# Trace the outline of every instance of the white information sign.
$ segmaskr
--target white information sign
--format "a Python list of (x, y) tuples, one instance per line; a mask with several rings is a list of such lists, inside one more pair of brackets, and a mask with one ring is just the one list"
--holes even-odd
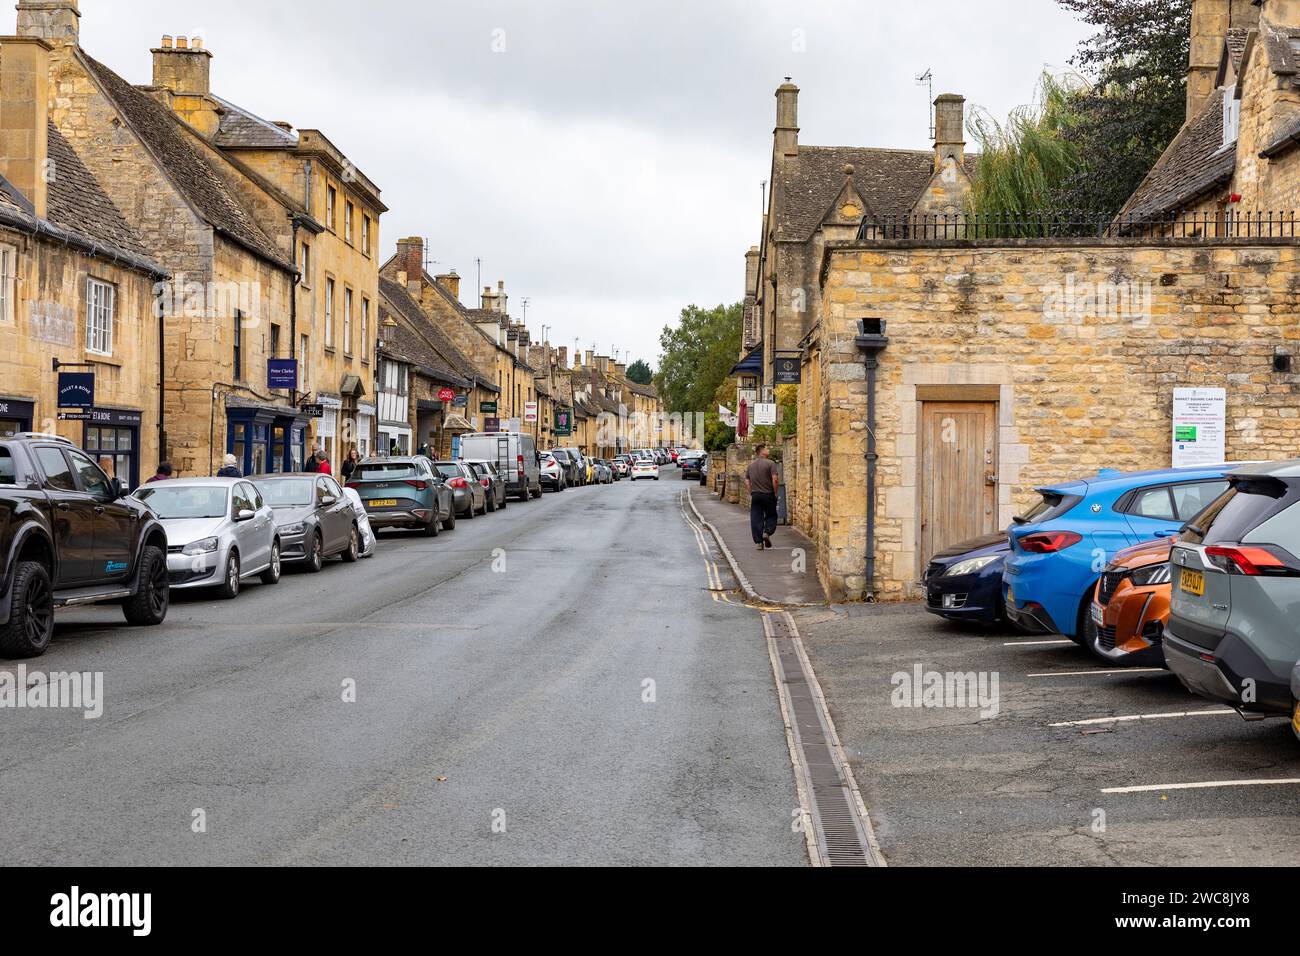
[(754, 406), (754, 424), (757, 426), (773, 426), (777, 424), (777, 405), (774, 403), (759, 403)]
[(1173, 402), (1172, 445), (1172, 467), (1182, 467), (1222, 463), (1225, 457), (1226, 409), (1226, 390), (1221, 388), (1175, 388)]

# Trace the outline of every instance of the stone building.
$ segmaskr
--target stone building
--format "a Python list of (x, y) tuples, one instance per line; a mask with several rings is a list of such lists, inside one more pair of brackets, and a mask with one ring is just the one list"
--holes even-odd
[[(40, 38), (0, 37), (0, 437), (31, 430), (61, 434), (109, 465), (112, 473), (132, 488), (152, 473), (165, 451), (165, 410), (159, 398), (164, 384), (159, 352), (161, 321), (154, 311), (154, 286), (169, 279), (65, 137), (49, 120), (49, 64), (53, 46)], [(93, 376), (93, 405), (60, 411), (75, 398), (61, 395), (55, 362), (65, 364), (71, 374)]]
[[(1095, 238), (971, 239), (940, 229), (892, 230), (872, 205), (846, 237), (843, 223), (815, 249), (808, 313), (776, 342), (784, 347), (798, 330), (799, 433), (786, 452), (795, 455), (790, 513), (818, 543), (820, 577), (832, 599), (915, 598), (928, 557), (944, 546), (1003, 528), (1036, 498), (1034, 488), (1094, 473), (1104, 467), (1128, 470), (1171, 465), (1173, 390), (1180, 387), (1226, 388), (1228, 459), (1293, 457), (1300, 440), (1299, 379), (1290, 359), (1300, 338), (1293, 318), (1300, 304), (1300, 255), (1294, 233), (1277, 225), (1295, 194), (1294, 152), (1284, 135), (1300, 117), (1285, 51), (1300, 28), (1300, 2), (1275, 0), (1254, 4), (1255, 26), (1239, 34), (1242, 13), (1243, 5), (1197, 1), (1197, 29), (1220, 23), (1218, 84), (1198, 108), (1194, 51), (1188, 123), (1113, 228), (1102, 224)], [(832, 187), (824, 181), (807, 208), (775, 196), (764, 235), (777, 237), (824, 214)], [(746, 272), (766, 277), (752, 292), (760, 336), (770, 344), (768, 283), (787, 250), (767, 244)], [(1260, 209), (1273, 209), (1274, 231), (1243, 228)], [(774, 160), (793, 146), (778, 123)]]

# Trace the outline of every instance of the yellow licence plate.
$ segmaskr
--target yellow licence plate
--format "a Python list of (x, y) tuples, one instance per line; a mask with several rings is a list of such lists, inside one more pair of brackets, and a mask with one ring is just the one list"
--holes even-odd
[(1012, 607), (1015, 607), (1015, 603), (1014, 588), (1009, 585), (1007, 595), (1007, 604)]
[(396, 507), (399, 502), (395, 499), (376, 499), (368, 501), (367, 503), (369, 507), (374, 508)]
[(1180, 587), (1182, 591), (1198, 596), (1203, 596), (1204, 592), (1204, 576), (1202, 572), (1182, 568), (1180, 576)]
[(1293, 715), (1293, 727), (1296, 733), (1300, 736), (1300, 703), (1297, 703)]

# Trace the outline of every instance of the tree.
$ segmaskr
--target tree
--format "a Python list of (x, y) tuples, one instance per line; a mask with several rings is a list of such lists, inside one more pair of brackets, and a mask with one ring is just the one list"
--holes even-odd
[(634, 383), (642, 385), (648, 385), (652, 384), (654, 375), (649, 365), (643, 360), (638, 360), (627, 368), (627, 378)]
[(1066, 132), (1066, 138), (1077, 150), (1082, 164), (1058, 191), (1056, 204), (1099, 217), (1117, 214), (1183, 126), (1186, 110), (1186, 73), (1189, 60), (1192, 0), (1057, 0), (1098, 32), (1082, 43), (1072, 63), (1091, 84), (1072, 96), (1072, 110), (1077, 116)]
[(692, 305), (683, 310), (677, 327), (665, 327), (660, 340), (662, 351), (655, 383), (669, 413), (716, 413), (715, 394), (739, 359), (743, 319), (743, 306), (737, 303), (732, 305), (720, 305), (707, 310)]

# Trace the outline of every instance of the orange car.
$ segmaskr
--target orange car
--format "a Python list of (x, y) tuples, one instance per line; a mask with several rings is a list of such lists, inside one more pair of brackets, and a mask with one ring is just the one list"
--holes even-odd
[(1163, 631), (1170, 612), (1171, 587), (1170, 564), (1171, 547), (1177, 538), (1167, 538), (1129, 548), (1117, 553), (1097, 584), (1091, 611), (1090, 645), (1093, 651), (1106, 662), (1123, 666), (1164, 666)]

